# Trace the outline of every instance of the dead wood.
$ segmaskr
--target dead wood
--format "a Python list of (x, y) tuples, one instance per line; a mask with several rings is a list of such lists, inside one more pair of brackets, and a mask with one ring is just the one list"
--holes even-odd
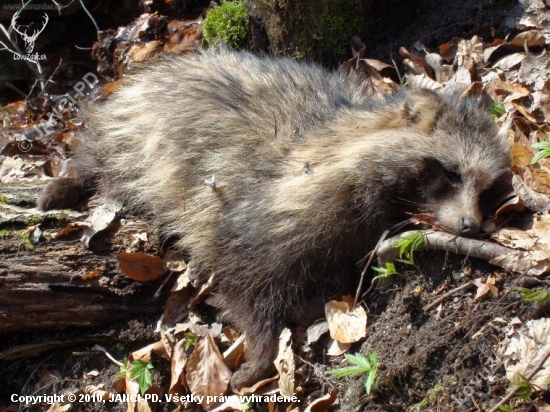
[[(86, 214), (72, 211), (55, 211), (47, 213), (38, 212), (33, 205), (43, 182), (22, 180), (0, 186), (0, 334), (7, 335), (16, 332), (34, 332), (60, 330), (78, 327), (89, 328), (104, 325), (111, 325), (118, 321), (142, 317), (149, 314), (161, 312), (163, 298), (153, 299), (158, 283), (140, 283), (132, 281), (120, 273), (116, 259), (117, 251), (125, 249), (124, 240), (133, 237), (127, 232), (146, 231), (146, 227), (139, 228), (119, 225), (116, 235), (110, 234), (106, 236), (101, 253), (95, 252), (83, 248), (77, 232), (73, 238), (67, 237), (51, 239), (52, 234), (67, 226), (68, 221), (73, 222), (84, 219)], [(87, 274), (91, 274), (90, 279), (82, 278)]]

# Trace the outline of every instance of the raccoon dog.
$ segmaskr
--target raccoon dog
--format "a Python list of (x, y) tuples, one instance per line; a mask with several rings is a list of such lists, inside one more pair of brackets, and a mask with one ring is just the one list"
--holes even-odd
[(482, 205), (510, 164), (509, 147), (493, 122), (473, 100), (446, 97), (427, 90), (405, 92), (379, 103), (369, 99), (358, 81), (331, 74), (318, 67), (286, 59), (259, 58), (249, 54), (221, 50), (166, 59), (131, 76), (105, 103), (88, 108), (85, 114), (92, 138), (85, 139), (75, 157), (70, 175), (48, 184), (37, 203), (42, 210), (68, 205), (93, 188), (138, 210), (152, 214), (166, 236), (177, 236), (177, 247), (189, 253), (200, 276), (206, 279), (214, 273), (214, 292), (221, 310), (230, 323), (246, 334), (246, 361), (232, 377), (233, 388), (245, 386), (271, 372), (280, 330), (300, 303), (356, 276), (357, 262), (365, 256), (384, 230), (408, 219), (412, 213), (431, 213), (440, 228), (468, 237), (477, 234), (484, 214)]

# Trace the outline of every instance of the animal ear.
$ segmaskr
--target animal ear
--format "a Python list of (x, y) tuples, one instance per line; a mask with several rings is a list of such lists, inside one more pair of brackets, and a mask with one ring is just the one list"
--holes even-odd
[(430, 132), (434, 127), (435, 123), (444, 104), (444, 99), (436, 92), (426, 89), (422, 89), (409, 93), (399, 107), (399, 120), (402, 126), (411, 126), (424, 132)]

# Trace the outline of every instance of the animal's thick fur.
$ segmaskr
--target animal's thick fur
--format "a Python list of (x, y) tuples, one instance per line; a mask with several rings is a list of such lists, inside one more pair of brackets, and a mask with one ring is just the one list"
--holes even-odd
[[(483, 217), (479, 199), (493, 187), (510, 162), (507, 142), (499, 135), (494, 123), (473, 101), (447, 98), (426, 90), (405, 93), (380, 103), (368, 99), (360, 84), (314, 66), (283, 59), (257, 58), (250, 54), (219, 51), (169, 59), (145, 69), (128, 79), (106, 103), (87, 109), (87, 123), (94, 138), (87, 140), (77, 155), (74, 165), (79, 176), (73, 183), (82, 188), (98, 175), (101, 192), (136, 209), (152, 213), (167, 235), (177, 235), (177, 246), (191, 254), (195, 267), (204, 278), (214, 273), (219, 304), (228, 319), (247, 335), (247, 361), (231, 380), (234, 387), (242, 386), (262, 376), (269, 369), (276, 350), (277, 336), (295, 306), (314, 291), (354, 275), (355, 267), (384, 230), (420, 211), (433, 212), (440, 226), (459, 234), (474, 235)], [(69, 179), (48, 185), (38, 203), (42, 209), (56, 207)]]

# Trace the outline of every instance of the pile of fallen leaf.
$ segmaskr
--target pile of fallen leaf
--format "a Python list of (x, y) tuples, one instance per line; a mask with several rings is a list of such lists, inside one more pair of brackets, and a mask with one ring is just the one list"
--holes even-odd
[[(523, 212), (522, 219), (494, 231), (492, 239), (509, 249), (508, 253), (495, 257), (491, 263), (544, 281), (550, 268), (550, 159), (541, 157), (533, 163), (541, 142), (549, 141), (550, 101), (550, 12), (542, 0), (524, 0), (525, 13), (518, 23), (519, 34), (487, 44), (476, 36), (469, 39), (454, 38), (433, 52), (419, 45), (412, 50), (400, 49), (408, 73), (402, 76), (394, 66), (365, 57), (368, 52), (359, 39), (353, 39), (354, 57), (343, 65), (348, 72), (362, 71), (367, 74), (373, 95), (381, 95), (399, 89), (399, 82), (415, 88), (423, 87), (468, 96), (477, 96), (491, 103), (492, 113), (511, 141), (515, 197), (502, 206), (503, 214)], [(206, 411), (246, 410), (251, 407), (242, 396), (257, 395), (265, 396), (269, 410), (282, 410), (271, 395), (297, 396), (296, 401), (286, 403), (286, 410), (325, 410), (338, 403), (337, 393), (326, 388), (315, 396), (303, 389), (314, 379), (307, 373), (308, 365), (301, 360), (306, 352), (321, 351), (328, 357), (343, 355), (355, 343), (368, 338), (366, 311), (350, 298), (329, 302), (325, 306), (326, 319), (313, 324), (300, 336), (294, 335), (287, 329), (281, 334), (276, 364), (279, 375), (234, 394), (228, 392), (229, 377), (243, 359), (243, 338), (228, 327), (217, 323), (207, 323), (201, 319), (201, 306), (208, 303), (210, 284), (199, 285), (194, 282), (192, 262), (186, 262), (181, 254), (169, 250), (162, 258), (142, 253), (138, 240), (117, 256), (121, 271), (136, 281), (151, 281), (168, 272), (177, 277), (158, 326), (159, 341), (131, 354), (122, 366), (127, 372), (112, 388), (88, 386), (82, 391), (112, 400), (117, 393), (136, 394), (168, 394), (173, 403), (183, 410), (199, 403)], [(16, 102), (3, 107), (1, 113), (4, 125), (0, 133), (1, 154), (0, 181), (5, 183), (13, 179), (40, 179), (59, 175), (72, 147), (77, 143), (73, 135), (82, 125), (74, 108), (59, 112), (54, 96)], [(154, 14), (144, 14), (127, 27), (103, 32), (92, 53), (99, 62), (99, 71), (104, 77), (116, 79), (131, 71), (135, 62), (149, 60), (161, 52), (180, 53), (195, 49), (200, 35), (200, 20), (176, 21)], [(500, 343), (500, 352), (510, 383), (519, 384), (528, 377), (533, 386), (535, 395), (545, 393), (550, 383), (550, 323), (544, 318), (523, 323), (517, 319), (503, 320), (509, 330)], [(59, 238), (74, 230), (83, 230), (82, 243), (89, 247), (94, 235), (106, 229), (122, 209), (117, 205), (102, 205), (94, 209), (86, 221), (73, 223), (55, 235)], [(159, 356), (167, 360), (172, 368), (169, 387), (147, 386), (141, 388), (132, 372), (133, 361), (148, 362)], [(28, 138), (35, 125), (48, 120), (48, 113), (58, 110), (59, 114), (51, 126), (50, 138), (46, 140)], [(488, 278), (486, 282), (478, 282), (477, 299), (488, 294), (510, 293), (494, 287), (495, 279)], [(155, 404), (137, 399), (128, 403), (128, 410), (152, 411)], [(102, 85), (101, 98), (108, 98), (113, 82)], [(537, 401), (538, 410), (550, 410), (540, 397)]]

